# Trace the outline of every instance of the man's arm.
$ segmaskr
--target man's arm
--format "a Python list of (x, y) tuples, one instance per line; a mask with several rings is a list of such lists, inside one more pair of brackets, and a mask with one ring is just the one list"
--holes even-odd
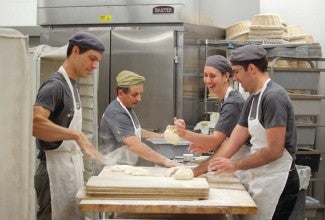
[(220, 146), (214, 155), (213, 155), (207, 160), (203, 162), (198, 166), (193, 169), (194, 176), (198, 176), (204, 173), (208, 172), (209, 169), (214, 169), (214, 167), (210, 165), (215, 159), (220, 157), (231, 158), (239, 149), (242, 146), (249, 136), (248, 129), (245, 127), (238, 125), (236, 125), (230, 137), (225, 143)]
[(219, 172), (233, 172), (237, 170), (243, 170), (250, 169), (262, 166), (267, 164), (279, 158), (283, 155), (284, 149), (285, 138), (286, 128), (282, 126), (276, 126), (266, 130), (266, 142), (267, 140), (266, 146), (259, 150), (253, 154), (247, 157), (242, 158), (235, 161), (230, 161), (229, 159), (216, 157), (212, 160), (210, 162), (209, 168), (214, 169), (218, 169)]
[[(216, 131), (211, 135), (200, 134), (187, 130), (186, 129), (186, 125), (184, 120), (175, 118), (174, 123), (177, 129), (177, 134), (181, 137), (199, 147), (195, 147), (191, 150), (199, 152), (197, 153), (207, 152), (216, 148), (220, 146), (226, 138), (226, 134), (222, 133), (223, 132)], [(200, 148), (201, 149), (196, 149), (196, 148)]]
[(57, 125), (49, 120), (48, 118), (51, 112), (47, 109), (41, 106), (33, 106), (33, 136), (41, 140), (49, 142), (59, 141), (66, 140), (72, 140), (76, 141), (79, 146), (88, 157), (99, 160), (100, 162), (104, 162), (104, 158), (102, 156), (93, 146), (88, 139), (83, 133), (67, 128)]
[(161, 164), (166, 167), (182, 166), (178, 163), (171, 160), (156, 152), (147, 145), (142, 142), (138, 140), (136, 136), (130, 136), (124, 139), (123, 138), (123, 142), (128, 146), (128, 149), (142, 158), (146, 160), (151, 161), (155, 163)]

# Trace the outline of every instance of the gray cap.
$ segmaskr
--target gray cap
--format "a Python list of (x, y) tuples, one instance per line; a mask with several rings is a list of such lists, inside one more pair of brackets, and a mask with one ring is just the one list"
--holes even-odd
[(83, 47), (89, 49), (97, 51), (102, 53), (103, 52), (105, 51), (105, 48), (102, 42), (93, 34), (86, 32), (78, 32), (74, 34), (69, 38), (69, 44), (70, 44)]
[(211, 56), (207, 57), (205, 66), (210, 66), (218, 70), (223, 74), (227, 73), (227, 71), (230, 75), (231, 78), (232, 76), (232, 69), (229, 61), (224, 57), (220, 55), (213, 55), (215, 56)]
[(236, 63), (243, 62), (247, 61), (258, 60), (266, 56), (267, 54), (267, 52), (262, 46), (258, 45), (246, 45), (241, 47), (240, 47), (232, 52), (232, 55), (230, 61), (233, 64), (231, 65), (236, 65)]

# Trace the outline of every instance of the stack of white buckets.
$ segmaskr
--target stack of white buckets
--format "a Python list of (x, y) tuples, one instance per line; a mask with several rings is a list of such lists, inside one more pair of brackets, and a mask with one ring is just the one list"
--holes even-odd
[(201, 125), (200, 128), (202, 134), (212, 134), (214, 130), (214, 128), (219, 119), (219, 113), (217, 112), (211, 112), (210, 115), (210, 119), (209, 121), (204, 123), (205, 122), (201, 122), (200, 125)]

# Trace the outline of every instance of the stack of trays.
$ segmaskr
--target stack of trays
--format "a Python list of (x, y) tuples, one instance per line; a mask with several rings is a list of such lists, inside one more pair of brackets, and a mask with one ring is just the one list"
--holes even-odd
[(248, 34), (250, 30), (249, 28), (251, 24), (251, 21), (247, 20), (245, 20), (232, 25), (227, 28), (226, 29), (226, 40), (238, 40), (243, 41), (248, 40)]
[(287, 31), (285, 35), (283, 37), (285, 40), (291, 43), (307, 43), (307, 34), (304, 33), (301, 27), (302, 26), (297, 25), (287, 26)]

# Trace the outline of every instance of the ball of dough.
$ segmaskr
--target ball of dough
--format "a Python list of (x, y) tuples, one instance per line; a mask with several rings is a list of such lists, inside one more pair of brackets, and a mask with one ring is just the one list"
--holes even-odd
[(167, 142), (173, 144), (173, 145), (177, 145), (180, 141), (180, 138), (178, 134), (176, 133), (175, 132), (176, 129), (175, 126), (169, 125), (166, 128), (165, 132), (164, 130), (164, 137)]
[(177, 170), (173, 176), (175, 179), (180, 180), (189, 180), (193, 179), (194, 175), (192, 169), (188, 168), (181, 168)]

